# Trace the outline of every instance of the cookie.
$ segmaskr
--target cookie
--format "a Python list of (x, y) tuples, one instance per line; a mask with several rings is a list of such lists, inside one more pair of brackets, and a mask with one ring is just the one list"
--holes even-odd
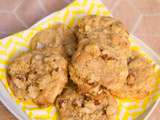
[(106, 95), (101, 96), (101, 99), (97, 100), (92, 99), (86, 96), (80, 94), (74, 89), (69, 86), (64, 89), (63, 93), (59, 96), (58, 97), (56, 101), (56, 107), (58, 108), (60, 115), (60, 119), (63, 120), (114, 120), (116, 119), (117, 111), (118, 109), (116, 100), (108, 93), (104, 94)]
[(106, 46), (105, 48), (101, 47), (97, 42), (93, 42), (92, 40), (85, 40), (87, 39), (80, 41), (78, 45), (78, 48), (74, 55), (73, 55), (71, 63), (69, 65), (69, 69), (70, 77), (74, 82), (74, 83), (78, 85), (79, 89), (83, 92), (87, 94), (92, 94), (94, 95), (99, 94), (101, 86), (105, 87), (106, 89), (113, 90), (121, 89), (126, 80), (128, 74), (127, 61), (127, 60), (120, 56), (113, 48), (109, 47)]
[(31, 43), (30, 43), (32, 51), (34, 49), (46, 47), (52, 47), (60, 50), (58, 51), (63, 55), (69, 57), (67, 56), (72, 56), (73, 52), (75, 51), (76, 43), (76, 39), (72, 31), (66, 26), (62, 24), (56, 24), (54, 25), (50, 28), (45, 29), (39, 32), (31, 39)]
[(44, 107), (48, 106), (54, 103), (55, 99), (62, 91), (64, 87), (67, 82), (68, 78), (67, 68), (68, 64), (66, 60), (57, 52), (57, 54), (54, 50), (52, 53), (50, 49), (46, 49), (42, 48), (44, 49), (30, 51), (21, 55), (16, 58), (9, 64), (8, 71), (8, 77), (9, 75), (8, 81), (11, 88), (14, 94), (18, 99), (23, 100), (31, 99), (38, 105)]
[(122, 89), (121, 89), (117, 91), (112, 91), (112, 94), (120, 98), (137, 99), (142, 99), (149, 95), (154, 89), (156, 84), (154, 69), (154, 65), (151, 63), (149, 61), (146, 57), (142, 56), (138, 51), (132, 51), (131, 57), (129, 58), (128, 59), (128, 69), (129, 73), (127, 77), (126, 81)]
[[(102, 16), (90, 15), (85, 17), (80, 20), (80, 24), (77, 25), (75, 31), (77, 37), (79, 41), (85, 39), (95, 39), (100, 42), (105, 42), (104, 44), (109, 46), (112, 47), (118, 51), (120, 52), (118, 53), (123, 55), (121, 56), (128, 57), (130, 53), (129, 47), (130, 45), (129, 39), (128, 41), (129, 36), (128, 32), (125, 28), (123, 24), (119, 21), (109, 16)], [(100, 39), (102, 39), (105, 41), (100, 41)]]

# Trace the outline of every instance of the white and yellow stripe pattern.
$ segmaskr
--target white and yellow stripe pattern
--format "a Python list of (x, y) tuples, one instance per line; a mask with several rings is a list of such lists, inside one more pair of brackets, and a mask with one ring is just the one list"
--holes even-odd
[[(103, 15), (107, 16), (110, 15), (110, 11), (99, 1), (101, 0), (75, 0), (74, 2), (63, 9), (62, 10), (52, 14), (46, 18), (36, 24), (27, 30), (24, 31), (0, 40), (0, 79), (3, 83), (6, 89), (10, 94), (15, 101), (16, 101), (17, 105), (21, 106), (22, 110), (26, 112), (30, 119), (37, 120), (57, 120), (58, 116), (58, 114), (54, 106), (51, 106), (47, 108), (41, 109), (32, 103), (32, 101), (22, 102), (18, 101), (13, 95), (10, 89), (9, 88), (7, 81), (6, 70), (7, 65), (10, 59), (13, 59), (16, 55), (29, 49), (29, 43), (31, 38), (39, 31), (50, 27), (58, 22), (60, 22), (66, 24), (70, 27), (72, 28), (73, 25), (77, 23), (82, 16), (93, 14), (99, 15)], [(159, 77), (157, 77), (157, 82), (159, 86), (152, 94), (152, 95), (143, 100), (139, 101), (123, 100), (118, 100), (119, 106), (119, 114), (117, 115), (117, 119), (124, 120), (131, 120), (135, 118), (139, 115), (143, 113), (150, 104), (157, 100), (157, 99), (160, 95), (160, 71), (159, 73)]]

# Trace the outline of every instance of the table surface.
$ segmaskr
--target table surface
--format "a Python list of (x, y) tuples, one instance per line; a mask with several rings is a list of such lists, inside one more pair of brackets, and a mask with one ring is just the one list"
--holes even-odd
[[(159, 25), (160, 17), (160, 0), (102, 0), (105, 4), (111, 11), (114, 17), (115, 17), (121, 20), (125, 25), (128, 28), (129, 32), (135, 35), (140, 38), (158, 53), (160, 53), (160, 29)], [(37, 21), (41, 19), (51, 13), (55, 11), (59, 10), (64, 7), (71, 2), (73, 1), (71, 0), (18, 0), (0, 0), (0, 38), (2, 38), (14, 33), (25, 29), (32, 25)], [(0, 102), (0, 120), (16, 120), (16, 119)], [(154, 110), (149, 119), (150, 120), (159, 120), (160, 114), (159, 115), (160, 107), (160, 103), (155, 110)]]

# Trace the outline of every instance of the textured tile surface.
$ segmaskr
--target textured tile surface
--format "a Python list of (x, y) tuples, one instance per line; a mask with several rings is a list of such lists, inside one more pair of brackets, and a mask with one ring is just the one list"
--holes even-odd
[(5, 11), (3, 10), (10, 11), (12, 11), (15, 7), (16, 9), (16, 7), (20, 2), (22, 0), (0, 0), (0, 11)]
[(45, 16), (46, 16), (45, 12), (41, 7), (39, 0), (24, 0), (17, 8), (15, 12), (16, 15), (17, 13), (17, 15), (24, 23), (25, 24), (28, 26), (30, 26), (35, 23), (35, 22), (39, 20)]
[(131, 31), (135, 24), (139, 16), (139, 14), (132, 4), (130, 4), (130, 2), (126, 0), (119, 0), (114, 9), (112, 9), (112, 13), (114, 16), (115, 17), (121, 20), (128, 29), (130, 31)]
[(10, 33), (11, 33), (11, 34), (19, 31), (25, 28), (17, 18), (15, 15), (9, 12), (5, 12), (3, 13), (4, 12), (0, 13), (0, 31), (1, 31), (7, 34)]
[(139, 24), (135, 30), (135, 33), (141, 35), (150, 35), (154, 36), (160, 34), (160, 29), (159, 25), (160, 21), (160, 15), (153, 16), (149, 15), (150, 16), (143, 16), (140, 22), (139, 23)]
[[(160, 26), (159, 28), (160, 20), (160, 0), (102, 0), (105, 4), (112, 12), (113, 16), (114, 16), (119, 19), (125, 24), (129, 31), (143, 40), (151, 47), (157, 52), (160, 53)], [(20, 31), (29, 27), (37, 21), (49, 14), (53, 12), (61, 9), (64, 7), (73, 0), (0, 0), (0, 38), (6, 37), (6, 36), (16, 32)], [(16, 120), (16, 119), (1, 103), (0, 106), (0, 120)], [(160, 103), (157, 108), (152, 114), (149, 120), (159, 120), (160, 116), (159, 112), (160, 110)]]
[(160, 12), (160, 0), (130, 0), (137, 9), (143, 14), (152, 14), (155, 13), (153, 14), (158, 13)]
[(64, 0), (57, 0), (59, 1), (53, 0), (39, 0), (41, 1), (43, 6), (48, 13), (52, 13), (53, 12), (61, 9), (66, 6), (66, 5), (72, 1), (73, 0), (68, 1), (70, 0), (64, 2)]

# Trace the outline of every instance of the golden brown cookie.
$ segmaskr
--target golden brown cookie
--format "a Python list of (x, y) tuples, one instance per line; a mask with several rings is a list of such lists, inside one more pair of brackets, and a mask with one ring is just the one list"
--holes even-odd
[(68, 79), (67, 68), (67, 61), (62, 56), (55, 52), (50, 52), (50, 50), (46, 49), (43, 49), (39, 50), (34, 50), (23, 54), (16, 58), (10, 63), (8, 68), (9, 84), (15, 95), (18, 99), (22, 100), (26, 100), (29, 98), (33, 100), (37, 105), (42, 106), (46, 106), (50, 105), (54, 103), (55, 99), (62, 91)]
[(55, 48), (59, 49), (60, 53), (66, 56), (71, 56), (75, 50), (76, 44), (76, 39), (72, 31), (66, 26), (62, 24), (56, 24), (54, 25), (50, 28), (45, 29), (39, 32), (31, 39), (31, 44), (30, 42), (31, 48), (32, 49), (34, 49), (46, 47), (53, 47), (55, 50)]
[(109, 47), (106, 46), (105, 48), (101, 47), (98, 43), (91, 40), (83, 40), (79, 42), (77, 51), (75, 53), (72, 58), (72, 60), (69, 66), (69, 69), (70, 77), (83, 93), (97, 95), (95, 94), (99, 94), (101, 86), (105, 87), (110, 90), (116, 90), (122, 88), (122, 87), (126, 80), (128, 74), (127, 61), (127, 60), (122, 58), (113, 48)]
[(97, 100), (91, 99), (91, 98), (80, 94), (74, 89), (69, 86), (67, 87), (66, 87), (61, 95), (59, 95), (56, 101), (56, 105), (60, 113), (60, 119), (63, 120), (115, 120), (116, 118), (118, 108), (116, 100), (108, 93), (107, 93), (103, 96), (101, 96), (101, 99)]
[[(75, 30), (76, 36), (77, 36), (79, 41), (83, 40), (84, 39), (92, 39), (96, 40), (100, 42), (103, 42), (103, 44), (107, 45), (117, 50), (122, 56), (127, 57), (128, 57), (130, 53), (129, 48), (130, 44), (128, 39), (129, 37), (128, 31), (127, 31), (122, 23), (113, 18), (109, 16), (102, 16), (90, 15), (92, 16), (87, 16), (81, 19), (80, 23), (78, 26), (77, 25)], [(103, 41), (100, 41), (100, 39), (103, 39)]]
[(132, 51), (132, 55), (131, 56), (128, 60), (128, 69), (129, 73), (125, 83), (122, 89), (115, 91), (111, 91), (113, 95), (118, 96), (120, 98), (138, 99), (141, 99), (145, 97), (151, 93), (154, 90), (156, 83), (154, 70), (154, 66), (150, 63), (148, 59), (143, 56), (138, 52), (136, 51)]

